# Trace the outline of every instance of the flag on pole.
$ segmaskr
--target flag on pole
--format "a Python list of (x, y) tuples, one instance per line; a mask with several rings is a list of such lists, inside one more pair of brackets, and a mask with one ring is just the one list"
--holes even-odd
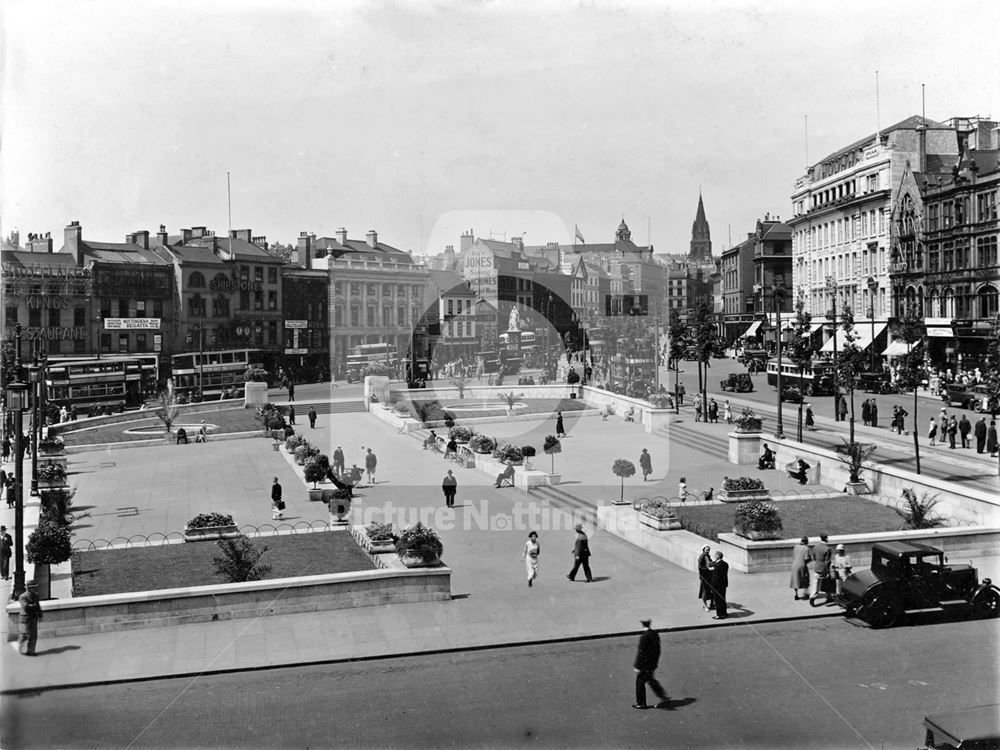
[(575, 240), (577, 240), (581, 243), (586, 244), (583, 236), (577, 225), (574, 225), (575, 229)]

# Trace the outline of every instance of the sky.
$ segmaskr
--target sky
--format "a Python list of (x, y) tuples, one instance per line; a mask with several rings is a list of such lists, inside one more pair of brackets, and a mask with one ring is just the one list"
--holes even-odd
[(80, 221), (85, 239), (120, 242), (132, 230), (207, 226), (224, 235), (228, 226), (227, 173), (231, 184), (232, 226), (288, 244), (303, 231), (329, 236), (342, 226), (355, 238), (374, 228), (385, 243), (417, 253), (438, 254), (467, 228), (484, 237), (523, 236), (527, 245), (572, 241), (576, 225), (588, 242), (609, 242), (623, 217), (640, 245), (651, 240), (658, 253), (687, 253), (700, 190), (717, 254), (746, 234), (763, 214), (789, 216), (791, 187), (806, 165), (884, 126), (921, 112), (921, 84), (926, 84), (926, 115), (935, 120), (972, 115), (1000, 117), (1000, 2), (971, 0), (958, 13), (941, 2), (671, 2), (456, 2), (328, 2), (227, 1), (7, 0), (1, 4), (0, 232), (51, 232), (59, 248), (66, 223)]

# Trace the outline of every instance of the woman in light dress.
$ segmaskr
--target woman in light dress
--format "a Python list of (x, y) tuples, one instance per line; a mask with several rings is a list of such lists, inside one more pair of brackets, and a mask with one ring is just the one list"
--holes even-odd
[(538, 533), (535, 531), (531, 531), (522, 553), (522, 558), (524, 559), (528, 586), (532, 588), (533, 580), (538, 576), (538, 559), (540, 552), (540, 545), (538, 541)]

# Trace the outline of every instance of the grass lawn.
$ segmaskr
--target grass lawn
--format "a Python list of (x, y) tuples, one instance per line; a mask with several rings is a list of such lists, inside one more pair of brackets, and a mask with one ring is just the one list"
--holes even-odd
[[(74, 552), (72, 558), (74, 597), (218, 584), (227, 582), (216, 573), (211, 560), (222, 552), (215, 542), (204, 541), (125, 549)], [(259, 548), (268, 547), (259, 563), (273, 566), (269, 579), (365, 570), (372, 570), (374, 566), (349, 533), (341, 531), (311, 533), (255, 538), (250, 540)]]
[[(139, 427), (162, 426), (162, 422), (157, 417), (152, 417), (71, 432), (67, 431), (60, 433), (67, 446), (99, 444), (154, 439), (158, 434), (134, 435), (124, 434), (125, 430)], [(209, 432), (209, 440), (213, 434), (258, 431), (262, 430), (261, 424), (255, 420), (256, 409), (234, 408), (236, 409), (196, 411), (184, 412), (174, 425), (184, 425), (197, 424), (203, 419), (209, 424), (217, 425), (219, 429)], [(188, 429), (189, 439), (193, 440), (195, 431)]]
[[(857, 496), (845, 496), (836, 498), (821, 498), (798, 500), (784, 500), (775, 502), (783, 525), (782, 538), (814, 537), (824, 532), (831, 535), (889, 531), (898, 530), (904, 526), (903, 519), (890, 508)], [(737, 503), (716, 505), (690, 506), (674, 506), (685, 529), (717, 542), (719, 532), (732, 533)]]
[[(526, 411), (517, 411), (516, 415), (533, 414), (554, 414), (558, 411), (568, 412), (586, 409), (586, 405), (582, 400), (546, 398), (534, 399), (517, 399), (528, 407)], [(495, 408), (479, 411), (472, 409), (451, 413), (457, 423), (461, 423), (463, 419), (486, 416), (497, 416), (499, 411)], [(430, 409), (429, 415), (425, 421), (436, 421), (443, 420), (445, 410), (436, 399), (429, 401), (414, 400), (413, 404), (427, 404)], [(472, 406), (480, 399), (468, 397), (464, 400), (468, 406)], [(492, 396), (488, 399), (492, 402), (501, 402), (499, 398)], [(517, 388), (512, 386), (512, 391), (517, 394)]]

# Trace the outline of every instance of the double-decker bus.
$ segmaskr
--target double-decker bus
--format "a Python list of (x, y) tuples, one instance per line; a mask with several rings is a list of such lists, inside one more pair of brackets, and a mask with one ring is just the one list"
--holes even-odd
[[(807, 370), (803, 373), (795, 363), (790, 360), (783, 358), (780, 362), (783, 389), (794, 385), (806, 396), (832, 395), (834, 391), (834, 367), (830, 364), (814, 362), (812, 368)], [(777, 376), (779, 364), (778, 360), (772, 360), (766, 363), (766, 375), (768, 385), (777, 387)]]
[(99, 359), (65, 359), (49, 360), (45, 370), (46, 396), (50, 404), (71, 407), (89, 413), (100, 407), (114, 410), (126, 407), (137, 407), (150, 395), (155, 392), (157, 385), (157, 354), (132, 354), (128, 355), (106, 355)]
[(347, 378), (349, 382), (360, 380), (367, 366), (372, 363), (380, 363), (388, 366), (390, 372), (394, 372), (399, 366), (398, 352), (394, 345), (383, 343), (357, 345), (351, 348), (347, 357)]
[(260, 367), (261, 354), (258, 350), (239, 349), (235, 350), (218, 350), (179, 354), (172, 357), (172, 375), (175, 389), (194, 395), (201, 391), (203, 397), (222, 397), (224, 393), (242, 389), (244, 384), (246, 371), (249, 366)]

